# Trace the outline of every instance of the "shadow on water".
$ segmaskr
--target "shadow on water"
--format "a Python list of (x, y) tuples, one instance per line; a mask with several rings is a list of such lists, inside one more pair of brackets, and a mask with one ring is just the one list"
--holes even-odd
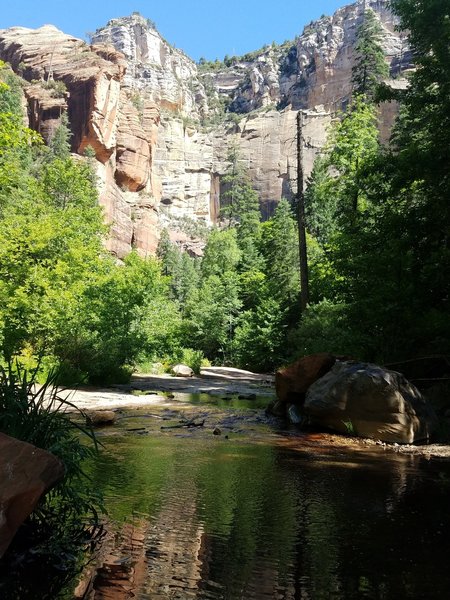
[(174, 395), (177, 400), (184, 402), (187, 402), (195, 406), (214, 406), (221, 409), (245, 410), (246, 409), (266, 409), (272, 399), (271, 397), (257, 396), (247, 397), (246, 395), (232, 394), (220, 396), (214, 396), (204, 393), (184, 393), (178, 392)]

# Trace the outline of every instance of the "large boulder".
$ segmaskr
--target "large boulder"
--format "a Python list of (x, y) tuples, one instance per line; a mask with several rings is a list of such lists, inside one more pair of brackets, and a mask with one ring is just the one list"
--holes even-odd
[(51, 454), (32, 445), (0, 433), (0, 559), (8, 547), (18, 528), (35, 508), (41, 496), (57, 482), (64, 474), (64, 467), (60, 460)]
[(295, 362), (284, 368), (280, 369), (276, 372), (275, 381), (276, 393), (278, 401), (285, 404), (293, 404), (304, 405), (306, 392), (313, 383), (330, 371), (336, 361), (336, 357), (328, 353), (319, 353), (300, 358)]
[(372, 364), (349, 361), (337, 361), (330, 371), (310, 386), (307, 392), (304, 407), (305, 413), (311, 417), (314, 422), (337, 431), (380, 440), (387, 442), (412, 443), (429, 439), (437, 425), (437, 419), (433, 409), (416, 387), (406, 380), (402, 374)]
[(178, 365), (173, 366), (171, 370), (173, 375), (177, 377), (192, 377), (194, 374), (194, 372), (189, 366), (181, 364), (176, 364)]

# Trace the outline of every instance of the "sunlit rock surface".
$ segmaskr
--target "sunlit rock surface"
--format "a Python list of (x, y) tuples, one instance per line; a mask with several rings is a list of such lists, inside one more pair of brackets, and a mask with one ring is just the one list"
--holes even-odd
[[(25, 89), (31, 125), (49, 141), (63, 112), (67, 110), (72, 134), (72, 150), (81, 154), (89, 147), (94, 149), (100, 197), (110, 229), (109, 250), (121, 259), (134, 247), (143, 255), (155, 253), (161, 229), (165, 227), (183, 236), (183, 221), (199, 221), (210, 227), (218, 219), (229, 150), (233, 145), (239, 148), (242, 161), (260, 198), (263, 218), (270, 216), (281, 197), (292, 198), (297, 191), (297, 110), (303, 110), (302, 157), (305, 180), (310, 173), (316, 156), (325, 143), (329, 126), (336, 112), (347, 105), (351, 92), (351, 73), (356, 32), (362, 17), (362, 0), (307, 25), (294, 41), (267, 47), (213, 68), (201, 68), (185, 54), (162, 38), (152, 22), (138, 14), (112, 20), (93, 34), (91, 45), (67, 35), (49, 24), (35, 30), (18, 27), (0, 31), (0, 58), (9, 62), (30, 84)], [(396, 31), (396, 23), (386, 0), (367, 0), (366, 4), (376, 12), (383, 30), (383, 48), (397, 88), (406, 85), (400, 75), (411, 66), (411, 57), (403, 34)], [(380, 136), (386, 141), (397, 109), (395, 103), (385, 103), (380, 110)], [(53, 82), (63, 82), (68, 90), (58, 96), (51, 88)], [(228, 105), (228, 114), (220, 114), (222, 105)]]
[(409, 444), (419, 441), (429, 441), (437, 426), (437, 419), (433, 409), (416, 387), (409, 382), (399, 373), (385, 369), (376, 365), (351, 361), (337, 361), (330, 371), (310, 386), (306, 393), (304, 410), (316, 423), (342, 433), (347, 433), (384, 441)]

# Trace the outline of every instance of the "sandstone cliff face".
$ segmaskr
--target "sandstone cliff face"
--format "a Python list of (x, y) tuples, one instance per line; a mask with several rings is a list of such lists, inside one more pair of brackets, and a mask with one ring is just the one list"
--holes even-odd
[[(24, 88), (31, 126), (42, 134), (46, 142), (50, 140), (63, 112), (67, 111), (72, 134), (72, 150), (81, 155), (89, 146), (95, 154), (101, 204), (104, 208), (107, 221), (111, 223), (111, 237), (108, 243), (108, 248), (121, 259), (130, 251), (133, 243), (145, 252), (152, 252), (156, 248), (158, 236), (156, 225), (158, 194), (152, 191), (152, 160), (159, 120), (159, 108), (148, 98), (143, 99), (137, 109), (123, 84), (127, 64), (123, 56), (111, 46), (89, 46), (84, 42), (66, 35), (52, 26), (45, 26), (35, 31), (19, 27), (0, 32), (0, 56), (7, 61), (31, 83)], [(147, 195), (145, 203), (137, 192), (143, 192)]]
[[(286, 42), (281, 46), (271, 46), (256, 52), (249, 61), (249, 54), (243, 59), (235, 58), (231, 59), (232, 64), (217, 71), (208, 72), (205, 76), (212, 79), (219, 94), (227, 94), (231, 99), (231, 109), (242, 114), (268, 105), (289, 106), (295, 110), (300, 108), (307, 109), (320, 105), (330, 111), (339, 110), (351, 94), (351, 72), (354, 58), (353, 53), (357, 30), (362, 18), (363, 1), (359, 0), (355, 3), (341, 8), (332, 16), (326, 16), (306, 26), (302, 34), (292, 43)], [(387, 0), (366, 0), (366, 6), (372, 8), (379, 20), (383, 33), (382, 45), (393, 75), (410, 66), (411, 58), (404, 35), (396, 31), (396, 21), (389, 9)]]
[(197, 65), (180, 50), (176, 49), (163, 39), (154, 27), (153, 23), (139, 14), (135, 13), (129, 17), (111, 20), (105, 27), (97, 31), (92, 37), (92, 43), (97, 44), (111, 44), (126, 57), (127, 65), (127, 71), (123, 81), (126, 86), (142, 91), (162, 108), (186, 114), (196, 118), (207, 112), (206, 95), (203, 86), (197, 77)]
[[(220, 200), (220, 178), (227, 168), (226, 157), (230, 143), (238, 145), (255, 187), (260, 195), (263, 214), (267, 216), (282, 196), (292, 197), (296, 190), (296, 110), (306, 110), (304, 140), (304, 170), (307, 178), (311, 170), (315, 156), (324, 143), (332, 114), (346, 105), (351, 93), (351, 71), (353, 63), (353, 48), (362, 13), (362, 2), (360, 1), (308, 25), (295, 42), (266, 48), (241, 58), (234, 58), (221, 68), (200, 69), (182, 53), (171, 48), (153, 28), (148, 29), (142, 17), (136, 15), (111, 22), (94, 36), (94, 41), (112, 44), (124, 52), (128, 63), (127, 85), (141, 93), (145, 90), (165, 111), (160, 124), (153, 170), (162, 185), (161, 208), (166, 223), (184, 216), (209, 223), (215, 220)], [(395, 21), (384, 0), (367, 0), (367, 4), (376, 12), (383, 30), (383, 48), (393, 73), (407, 67), (410, 59), (403, 37), (395, 31)], [(239, 113), (234, 125), (224, 123), (206, 131), (196, 121), (215, 113), (219, 104), (229, 104), (229, 110)], [(396, 110), (394, 105), (385, 105), (380, 112), (380, 125), (383, 139), (387, 139)], [(191, 117), (187, 124), (184, 115)]]
[[(174, 227), (185, 218), (211, 225), (217, 220), (220, 204), (221, 179), (227, 168), (227, 154), (231, 145), (239, 145), (243, 162), (260, 196), (263, 215), (268, 217), (282, 196), (291, 198), (296, 190), (296, 120), (298, 108), (304, 110), (303, 157), (306, 177), (311, 171), (315, 156), (325, 142), (327, 129), (333, 114), (347, 102), (351, 92), (351, 72), (356, 31), (361, 17), (362, 5), (360, 1), (307, 26), (295, 42), (268, 47), (239, 59), (234, 57), (219, 69), (201, 69), (181, 51), (170, 46), (158, 33), (152, 23), (138, 14), (112, 21), (93, 35), (91, 45), (63, 33), (49, 25), (33, 31), (20, 27), (0, 31), (0, 58), (9, 62), (30, 84), (25, 87), (31, 126), (49, 140), (63, 112), (67, 111), (72, 132), (73, 151), (82, 154), (89, 145), (95, 153), (101, 203), (111, 226), (110, 250), (122, 259), (134, 245), (143, 254), (155, 252), (161, 226)], [(392, 72), (397, 73), (408, 67), (410, 58), (403, 37), (395, 31), (395, 22), (387, 7), (387, 0), (366, 0), (378, 16), (383, 29), (383, 47)], [(382, 137), (386, 140), (396, 109), (394, 105), (385, 105), (380, 114)], [(233, 120), (217, 119), (226, 104), (236, 114)], [(63, 82), (66, 89), (55, 93), (53, 82)]]

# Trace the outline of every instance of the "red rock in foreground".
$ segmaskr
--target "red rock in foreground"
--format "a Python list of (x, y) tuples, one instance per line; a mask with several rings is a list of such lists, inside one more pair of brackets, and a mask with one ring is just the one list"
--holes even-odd
[(64, 474), (64, 467), (61, 461), (51, 454), (32, 445), (0, 433), (0, 559), (5, 552), (19, 527), (34, 509), (42, 495), (54, 485)]
[(300, 358), (295, 362), (277, 371), (275, 380), (276, 392), (277, 397), (280, 402), (293, 404), (304, 405), (305, 397), (308, 387), (323, 376), (332, 368), (336, 361), (336, 357), (328, 353), (319, 353)]

